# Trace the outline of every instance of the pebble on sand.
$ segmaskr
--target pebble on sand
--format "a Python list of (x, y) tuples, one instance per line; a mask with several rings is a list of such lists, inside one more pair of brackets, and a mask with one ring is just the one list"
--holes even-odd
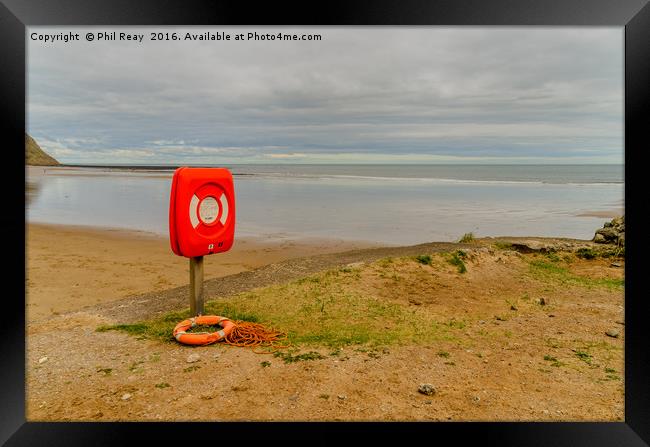
[(434, 395), (436, 391), (433, 385), (429, 384), (420, 384), (418, 388), (418, 392), (425, 395), (429, 396)]
[(189, 355), (186, 360), (187, 363), (191, 363), (198, 362), (200, 359), (200, 355), (195, 353)]
[(46, 356), (42, 357), (38, 360), (39, 365), (40, 364), (41, 364), (47, 361), (48, 359), (48, 357)]
[(126, 393), (121, 396), (121, 400), (125, 401), (130, 399), (133, 396), (130, 393)]

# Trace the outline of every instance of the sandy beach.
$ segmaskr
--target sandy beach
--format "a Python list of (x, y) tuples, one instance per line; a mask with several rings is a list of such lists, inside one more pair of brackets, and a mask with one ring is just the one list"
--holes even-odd
[[(163, 290), (188, 284), (189, 270), (188, 259), (173, 255), (167, 238), (146, 232), (54, 225), (30, 224), (26, 228), (27, 314), (28, 321), (38, 320), (92, 305), (118, 300), (130, 295)], [(329, 253), (370, 246), (369, 244), (332, 240), (306, 239), (302, 241), (267, 241), (260, 238), (238, 238), (231, 251), (215, 256), (207, 257), (204, 266), (206, 280), (238, 273), (290, 258)]]

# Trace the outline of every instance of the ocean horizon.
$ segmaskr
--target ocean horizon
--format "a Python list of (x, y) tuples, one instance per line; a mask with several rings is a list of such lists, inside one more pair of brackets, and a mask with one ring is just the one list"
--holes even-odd
[[(343, 164), (233, 164), (226, 166), (234, 175), (237, 217), (236, 236), (248, 236), (272, 239), (331, 238), (365, 241), (390, 245), (413, 244), (434, 241), (453, 241), (469, 231), (478, 236), (541, 236), (591, 239), (595, 230), (608, 220), (605, 216), (624, 213), (624, 164), (563, 165), (433, 164), (429, 165)], [(30, 167), (27, 171), (27, 222), (132, 229), (166, 235), (171, 174), (176, 166), (115, 165), (109, 166), (69, 166), (62, 167)]]

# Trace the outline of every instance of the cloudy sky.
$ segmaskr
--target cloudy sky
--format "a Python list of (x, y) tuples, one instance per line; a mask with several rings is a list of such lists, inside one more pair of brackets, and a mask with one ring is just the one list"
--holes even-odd
[[(28, 32), (28, 131), (46, 151), (65, 163), (157, 164), (310, 163), (623, 163), (623, 28), (550, 28), (393, 27), (235, 28), (29, 27)], [(149, 41), (149, 32), (211, 33), (321, 33), (322, 41)], [(85, 41), (85, 33), (101, 31), (145, 33), (143, 42)], [(79, 33), (82, 41), (47, 43), (30, 39), (31, 34)]]

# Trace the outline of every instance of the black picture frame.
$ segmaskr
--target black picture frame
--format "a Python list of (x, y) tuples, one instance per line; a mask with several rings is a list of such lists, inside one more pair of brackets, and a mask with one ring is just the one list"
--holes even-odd
[[(488, 0), (388, 1), (268, 2), (252, 5), (245, 1), (189, 0), (3, 0), (0, 4), (0, 101), (3, 150), (5, 172), (0, 178), (6, 208), (0, 212), (0, 233), (8, 243), (6, 259), (14, 258), (4, 270), (6, 284), (11, 284), (4, 295), (5, 314), (1, 339), (0, 398), (3, 409), (0, 418), (0, 441), (9, 445), (121, 445), (139, 442), (140, 436), (162, 439), (168, 442), (229, 442), (228, 438), (246, 442), (285, 440), (287, 436), (305, 442), (348, 439), (359, 432), (387, 439), (396, 434), (405, 442), (411, 437), (433, 443), (450, 437), (457, 443), (472, 438), (481, 443), (505, 445), (573, 446), (650, 445), (650, 356), (647, 318), (649, 307), (642, 285), (644, 248), (641, 208), (633, 204), (635, 191), (643, 205), (643, 151), (647, 149), (650, 78), (650, 7), (647, 0)], [(25, 159), (20, 147), (24, 147), (25, 113), (26, 27), (37, 25), (462, 25), (625, 26), (625, 150), (626, 258), (625, 422), (615, 423), (349, 423), (341, 424), (319, 423), (222, 424), (170, 423), (29, 423), (25, 418), (25, 303), (22, 298), (25, 292)]]

